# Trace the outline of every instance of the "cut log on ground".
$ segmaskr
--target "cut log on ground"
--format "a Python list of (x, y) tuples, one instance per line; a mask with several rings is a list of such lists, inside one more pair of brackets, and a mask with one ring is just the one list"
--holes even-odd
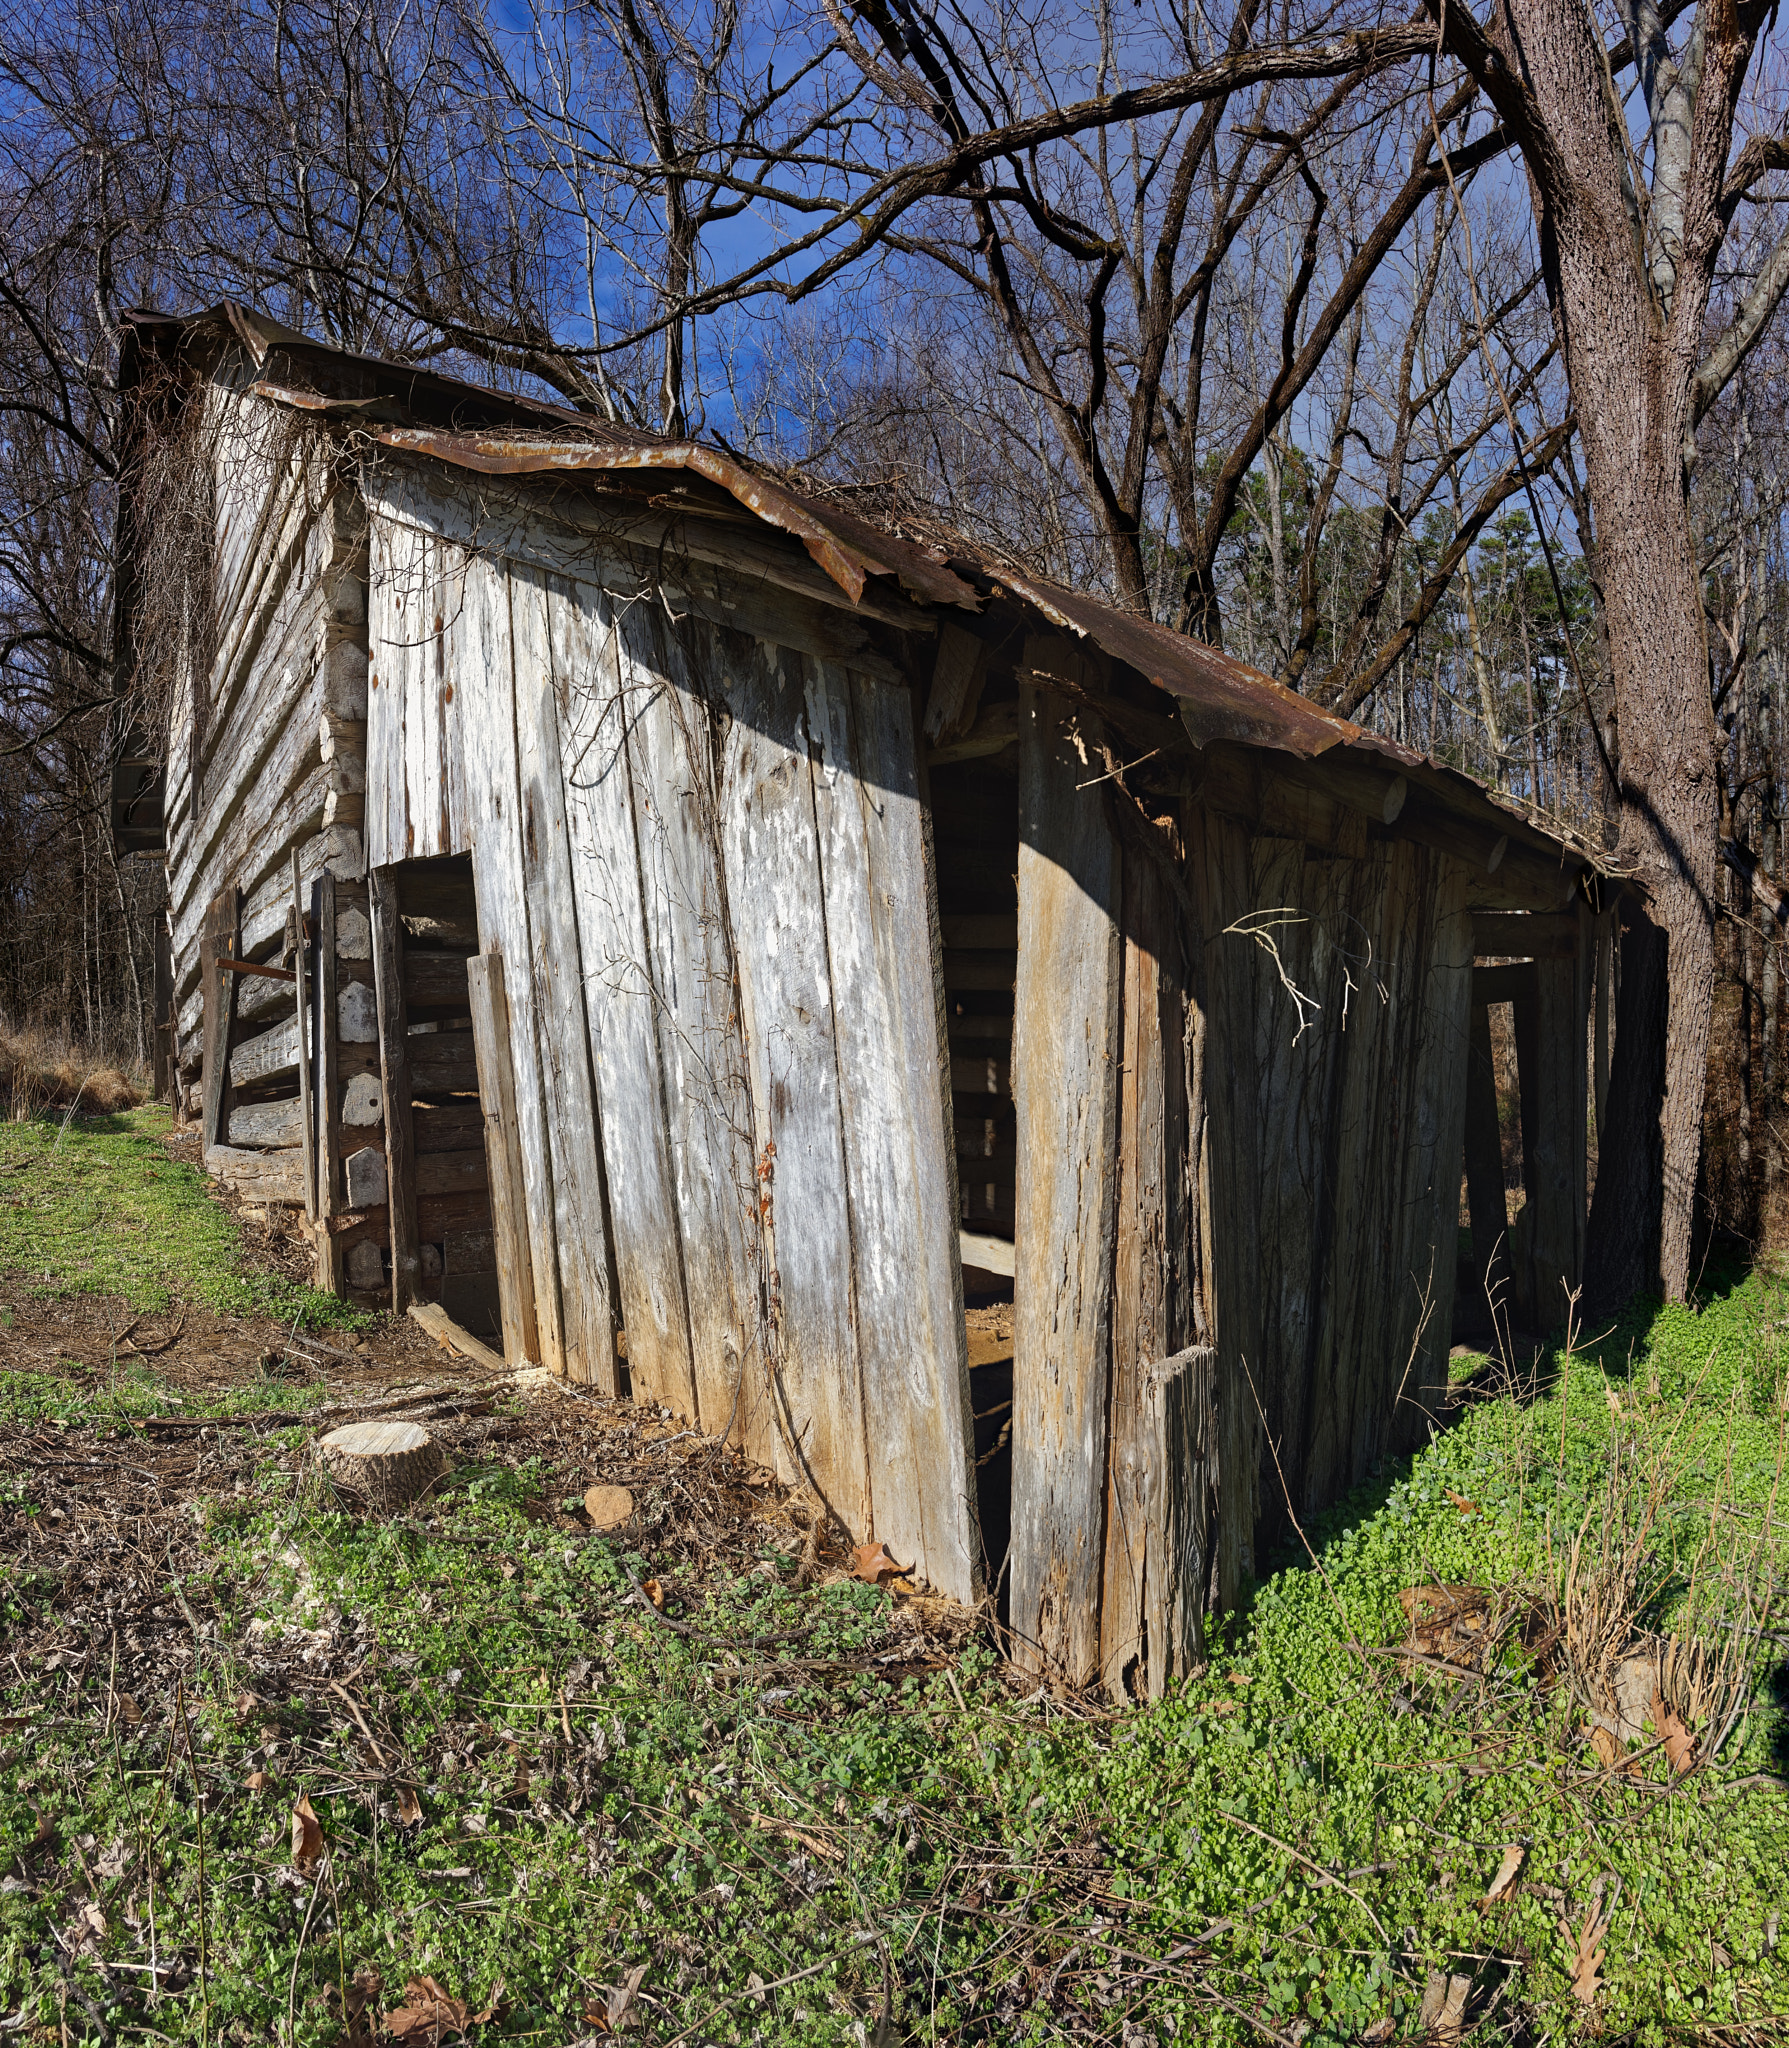
[(339, 1487), (357, 1495), (374, 1507), (396, 1508), (414, 1499), (447, 1469), (445, 1455), (426, 1430), (411, 1422), (362, 1422), (341, 1427), (320, 1440), (317, 1449), (324, 1468)]

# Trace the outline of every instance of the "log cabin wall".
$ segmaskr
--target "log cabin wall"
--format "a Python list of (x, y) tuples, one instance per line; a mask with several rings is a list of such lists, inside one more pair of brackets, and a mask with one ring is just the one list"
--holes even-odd
[(358, 495), (339, 473), (326, 445), (243, 392), (254, 372), (245, 354), (227, 353), (203, 391), (202, 459), (209, 467), (216, 509), (216, 542), (200, 596), (215, 609), (215, 634), (200, 637), (178, 663), (168, 747), (168, 864), (176, 1054), (182, 1086), (198, 1109), (205, 1000), (200, 954), (205, 920), (221, 890), (240, 891), (240, 919), (233, 939), (241, 956), (262, 963), (284, 948), (294, 849), (307, 889), (326, 870), (349, 878), (361, 875), (366, 697), (366, 533)]
[(391, 464), (373, 483), (368, 859), (375, 870), (423, 856), (470, 855), (481, 950), (502, 956), (541, 1362), (593, 1384), (664, 1403), (823, 1499), (856, 1538), (874, 1533), (936, 1585), (966, 1599), (978, 1581), (947, 1039), (935, 967), (936, 903), (922, 804), (914, 697), (906, 675), (819, 606), (706, 583), (702, 606), (542, 514), (494, 521), (486, 503), (423, 469)]

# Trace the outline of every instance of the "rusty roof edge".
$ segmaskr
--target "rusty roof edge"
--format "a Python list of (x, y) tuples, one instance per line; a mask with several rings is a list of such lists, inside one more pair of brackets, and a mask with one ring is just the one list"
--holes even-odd
[(1460, 770), (1335, 715), (1228, 654), (1135, 615), (1117, 612), (1102, 602), (1003, 567), (988, 572), (999, 585), (1061, 627), (1090, 640), (1178, 700), (1182, 723), (1196, 747), (1227, 740), (1312, 761), (1332, 751), (1370, 756), (1431, 792), (1456, 813), (1470, 815), (1540, 852), (1609, 872), (1599, 852), (1571, 830), (1536, 820), (1524, 806)]

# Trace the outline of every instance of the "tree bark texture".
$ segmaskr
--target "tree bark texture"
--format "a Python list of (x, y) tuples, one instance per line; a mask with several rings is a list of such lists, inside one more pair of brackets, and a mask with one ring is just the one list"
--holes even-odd
[(1612, 1300), (1644, 1284), (1649, 1259), (1632, 1227), (1655, 1203), (1637, 1177), (1657, 1161), (1658, 1275), (1670, 1296), (1686, 1291), (1714, 986), (1713, 881), (1718, 839), (1718, 805), (1704, 612), (1689, 515), (1685, 456), (1695, 427), (1697, 372), (1714, 259), (1725, 229), (1718, 208), (1735, 95), (1753, 40), (1733, 13), (1710, 12), (1687, 164), (1673, 187), (1680, 255), (1667, 278), (1651, 277), (1623, 190), (1625, 129), (1611, 99), (1600, 26), (1582, 0), (1501, 0), (1484, 25), (1460, 10), (1443, 18), (1443, 32), (1521, 143), (1530, 178), (1543, 258), (1572, 391), (1600, 555), (1611, 671), (1619, 717), (1620, 824), (1617, 856), (1664, 949), (1665, 1065), (1656, 1144), (1629, 1121), (1651, 1094), (1645, 1073), (1620, 1070), (1648, 1057), (1658, 1026), (1637, 1007), (1654, 998), (1658, 980), (1644, 973), (1623, 978), (1605, 1175), (1590, 1250), (1593, 1294)]

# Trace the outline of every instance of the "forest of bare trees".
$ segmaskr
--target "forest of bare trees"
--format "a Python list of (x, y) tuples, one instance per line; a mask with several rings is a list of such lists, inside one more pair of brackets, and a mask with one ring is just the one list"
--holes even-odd
[(113, 385), (122, 313), (242, 300), (334, 342), (547, 392), (593, 414), (714, 438), (897, 518), (938, 523), (1226, 648), (1325, 705), (1470, 771), (1596, 839), (1631, 879), (1616, 1072), (1591, 1242), (1604, 1293), (1691, 1281), (1695, 1212), (1754, 1241), (1777, 1229), (1789, 1142), (1780, 892), (1789, 759), (1779, 728), (1789, 624), (1780, 430), (1788, 363), (1775, 311), (1789, 279), (1783, 56), (1759, 6), (1499, 0), (1494, 9), (1139, 0), (1066, 11), (966, 0), (928, 10), (906, 0), (535, 0), (73, 0), (0, 26), (0, 1007), (140, 1049), (158, 881), (149, 862), (118, 859), (106, 826), (111, 764), (154, 738), (128, 662), (115, 663), (111, 547), (128, 437)]

